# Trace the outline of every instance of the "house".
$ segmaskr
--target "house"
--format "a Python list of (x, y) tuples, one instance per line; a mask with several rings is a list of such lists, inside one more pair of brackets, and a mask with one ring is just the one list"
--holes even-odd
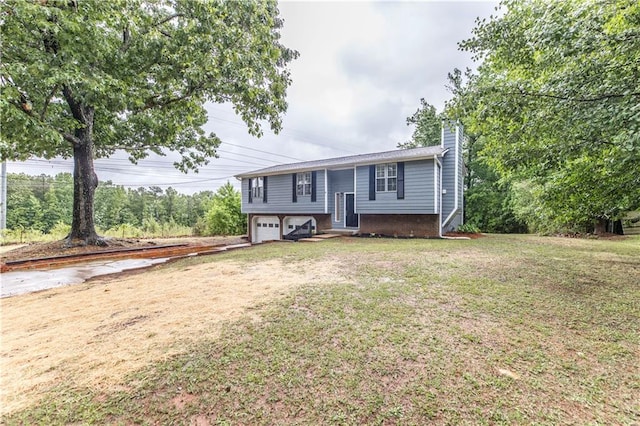
[(463, 130), (461, 125), (444, 123), (440, 145), (278, 165), (236, 175), (241, 182), (242, 212), (248, 214), (248, 232), (250, 241), (255, 243), (270, 240), (281, 240), (305, 224), (315, 233), (340, 230), (362, 235), (380, 235), (406, 237), (437, 237), (456, 228), (463, 223), (463, 179), (464, 167), (462, 155)]

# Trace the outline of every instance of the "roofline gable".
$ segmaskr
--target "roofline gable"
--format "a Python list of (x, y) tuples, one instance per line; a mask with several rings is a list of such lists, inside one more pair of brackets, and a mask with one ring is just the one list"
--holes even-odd
[(261, 176), (277, 175), (296, 172), (305, 172), (314, 170), (329, 169), (344, 169), (352, 167), (403, 161), (415, 161), (443, 156), (448, 151), (439, 145), (434, 146), (414, 148), (347, 156), (293, 163), (277, 165), (246, 172), (234, 176), (239, 179)]

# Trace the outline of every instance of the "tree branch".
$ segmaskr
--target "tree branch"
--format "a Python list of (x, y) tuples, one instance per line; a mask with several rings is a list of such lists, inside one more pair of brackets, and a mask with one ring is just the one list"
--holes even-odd
[(605, 94), (599, 95), (592, 97), (573, 97), (557, 95), (546, 93), (536, 93), (528, 92), (522, 89), (519, 89), (519, 93), (508, 93), (511, 94), (516, 94), (533, 97), (546, 98), (576, 102), (584, 103), (595, 102), (611, 99), (617, 98), (621, 98), (629, 96), (636, 97), (640, 97), (640, 92), (636, 92), (627, 94)]
[[(29, 100), (28, 96), (23, 92), (12, 82), (10, 82), (18, 92), (20, 95), (19, 101), (11, 100), (8, 102), (19, 110), (31, 117), (35, 116), (32, 109), (32, 104)], [(7, 80), (2, 79), (6, 82)]]
[[(54, 87), (45, 104), (41, 114), (39, 115), (34, 114), (31, 103), (26, 94), (19, 90), (17, 86), (12, 81), (3, 78), (2, 81), (7, 82), (15, 87), (20, 94), (20, 102), (14, 101), (10, 101), (9, 103), (19, 110), (31, 117), (44, 122), (44, 117), (47, 110), (47, 106), (53, 97), (54, 94), (57, 89), (57, 86)], [(82, 142), (78, 138), (71, 134), (59, 129), (55, 129), (61, 135), (63, 139), (74, 145), (78, 145)]]
[(40, 114), (40, 120), (44, 120), (48, 106), (55, 93), (58, 89), (58, 84), (55, 84), (47, 99), (46, 99), (42, 110)]
[(76, 146), (81, 145), (81, 143), (80, 139), (73, 135), (69, 133), (61, 131), (59, 131), (62, 137), (73, 145)]
[(165, 107), (174, 103), (187, 99), (196, 93), (200, 89), (204, 86), (204, 82), (195, 86), (190, 87), (186, 90), (184, 94), (176, 97), (159, 100), (156, 98), (151, 98), (146, 101), (144, 106), (136, 111), (134, 112), (143, 112), (147, 110), (160, 107), (160, 108)]
[[(180, 17), (184, 17), (184, 14), (180, 13), (176, 13), (165, 18), (153, 24), (145, 30), (141, 32), (141, 36), (142, 35), (148, 34), (151, 30), (160, 26), (172, 20)], [(123, 30), (123, 41), (122, 45), (119, 49), (123, 52), (127, 51), (131, 43), (131, 35), (128, 24)], [(170, 33), (163, 31), (159, 32), (169, 38), (171, 37)]]
[(111, 148), (118, 150), (122, 150), (128, 152), (138, 152), (143, 153), (157, 147), (156, 145), (143, 145), (135, 147), (124, 145), (115, 145), (109, 148)]
[(180, 13), (176, 13), (176, 14), (171, 15), (157, 22), (150, 27), (150, 29), (153, 28), (157, 27), (172, 20), (176, 18), (183, 17), (184, 17), (184, 14)]
[(159, 101), (155, 99), (149, 99), (142, 108), (136, 112), (143, 112), (150, 109), (158, 108), (158, 107), (162, 108), (189, 98), (193, 93), (189, 91), (183, 95), (173, 98), (164, 99)]
[(72, 114), (74, 118), (82, 123), (86, 123), (86, 118), (80, 103), (75, 100), (73, 93), (71, 89), (68, 85), (63, 85), (63, 94), (71, 110)]

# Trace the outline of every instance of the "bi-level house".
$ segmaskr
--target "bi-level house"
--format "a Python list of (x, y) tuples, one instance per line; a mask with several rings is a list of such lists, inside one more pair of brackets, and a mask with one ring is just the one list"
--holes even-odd
[(441, 144), (436, 146), (397, 150), (278, 165), (244, 173), (236, 176), (241, 182), (242, 212), (248, 214), (248, 235), (253, 243), (286, 238), (303, 225), (314, 233), (342, 230), (362, 235), (377, 235), (407, 237), (440, 237), (443, 233), (455, 230), (463, 221), (463, 179), (464, 167), (462, 155), (463, 131), (461, 125), (443, 123)]

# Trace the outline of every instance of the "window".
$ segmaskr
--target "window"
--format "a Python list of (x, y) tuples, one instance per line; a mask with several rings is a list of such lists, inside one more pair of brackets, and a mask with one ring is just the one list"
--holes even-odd
[(336, 192), (335, 195), (335, 202), (334, 209), (335, 207), (334, 216), (334, 221), (337, 222), (341, 222), (341, 215), (343, 208), (343, 194), (341, 193)]
[(251, 189), (252, 197), (253, 198), (262, 198), (263, 196), (263, 180), (262, 176), (257, 178), (253, 178), (251, 183), (252, 185)]
[(302, 196), (307, 195), (311, 195), (311, 172), (306, 172), (304, 173), (297, 173), (297, 182), (296, 189), (297, 195)]
[(397, 167), (396, 163), (389, 163), (387, 164), (381, 164), (376, 166), (376, 192), (389, 192), (396, 191), (397, 187)]

